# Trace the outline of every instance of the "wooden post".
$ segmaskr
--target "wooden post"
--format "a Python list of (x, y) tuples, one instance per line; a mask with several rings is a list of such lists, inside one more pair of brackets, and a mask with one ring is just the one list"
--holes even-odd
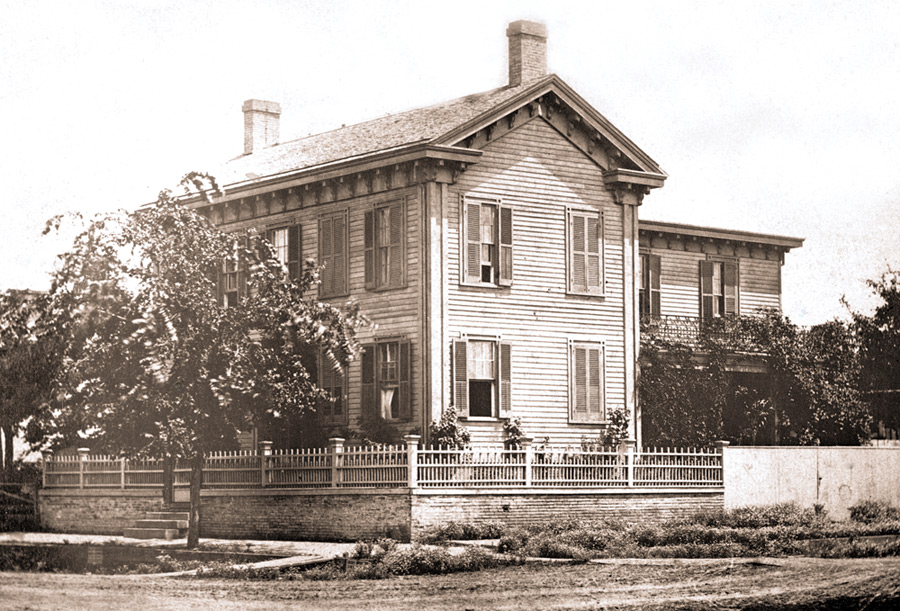
[(529, 437), (525, 437), (520, 440), (520, 446), (524, 453), (524, 478), (526, 487), (532, 487), (533, 442), (533, 438)]
[(417, 435), (405, 435), (403, 438), (406, 443), (407, 451), (408, 475), (408, 484), (409, 488), (413, 488), (417, 487), (418, 446), (421, 436)]
[(720, 456), (719, 461), (720, 459), (721, 475), (722, 485), (724, 486), (725, 481), (724, 464), (724, 457), (725, 449), (730, 445), (730, 441), (720, 440), (715, 442), (715, 445)]
[(273, 441), (260, 441), (258, 450), (260, 457), (260, 485), (265, 488), (268, 484), (268, 471), (270, 458), (272, 455), (272, 451)]
[(340, 471), (339, 466), (340, 456), (343, 452), (344, 439), (339, 437), (334, 437), (328, 439), (331, 458), (331, 487), (335, 488), (339, 486)]
[(47, 488), (47, 472), (51, 465), (53, 461), (53, 454), (54, 454), (52, 450), (44, 450), (42, 453), (43, 462), (42, 477), (42, 487)]
[(78, 448), (79, 458), (79, 488), (84, 489), (84, 478), (85, 466), (90, 450), (89, 448)]
[(634, 467), (635, 462), (637, 441), (634, 439), (626, 439), (621, 442), (619, 448), (619, 453), (624, 453), (626, 461), (627, 485), (629, 487), (634, 487), (634, 476), (635, 472)]
[(120, 488), (124, 490), (126, 487), (126, 460), (123, 456), (120, 459)]

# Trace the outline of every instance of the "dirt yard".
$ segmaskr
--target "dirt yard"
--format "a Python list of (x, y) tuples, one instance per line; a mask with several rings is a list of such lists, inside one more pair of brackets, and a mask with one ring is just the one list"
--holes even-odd
[(900, 609), (900, 558), (848, 560), (827, 560), (794, 557), (745, 562), (724, 560), (645, 562), (618, 561), (608, 564), (566, 565), (532, 565), (445, 576), (402, 577), (378, 581), (262, 581), (32, 573), (0, 573), (0, 607), (7, 609), (65, 609), (126, 608), (147, 611), (162, 609), (388, 609), (395, 610), (450, 609), (466, 610), (523, 609), (649, 609), (653, 610), (748, 609)]

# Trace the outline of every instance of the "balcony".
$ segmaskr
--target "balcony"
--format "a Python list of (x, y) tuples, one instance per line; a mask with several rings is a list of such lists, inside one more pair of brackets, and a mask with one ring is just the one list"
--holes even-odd
[(706, 319), (684, 316), (644, 316), (641, 320), (641, 337), (649, 337), (671, 343), (676, 343), (698, 348), (712, 344), (731, 351), (758, 354), (764, 353), (762, 328), (765, 318), (750, 316), (731, 316)]

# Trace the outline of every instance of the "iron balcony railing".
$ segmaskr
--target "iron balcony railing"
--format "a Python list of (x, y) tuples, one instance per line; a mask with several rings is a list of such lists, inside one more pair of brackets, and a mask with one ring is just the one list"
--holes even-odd
[(668, 316), (644, 316), (641, 320), (641, 334), (668, 342), (698, 347), (711, 342), (725, 349), (744, 352), (761, 353), (765, 352), (760, 331), (761, 318), (749, 316), (732, 316), (708, 318), (666, 315)]

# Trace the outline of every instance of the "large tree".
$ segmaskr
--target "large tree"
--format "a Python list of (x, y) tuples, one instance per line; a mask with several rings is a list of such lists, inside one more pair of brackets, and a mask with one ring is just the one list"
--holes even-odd
[[(360, 320), (353, 308), (342, 310), (316, 299), (317, 267), (308, 260), (298, 278), (292, 279), (268, 242), (252, 232), (226, 234), (184, 206), (170, 191), (163, 191), (153, 206), (99, 216), (86, 222), (70, 250), (61, 256), (52, 294), (58, 309), (68, 313), (69, 342), (60, 379), (65, 399), (45, 413), (44, 436), (49, 440), (70, 438), (76, 432), (95, 447), (127, 456), (144, 455), (187, 459), (191, 466), (188, 546), (196, 546), (199, 535), (199, 506), (204, 454), (234, 442), (235, 435), (274, 413), (303, 413), (330, 399), (318, 388), (310, 372), (311, 357), (321, 352), (327, 367), (344, 365), (358, 350), (354, 332)], [(207, 194), (218, 190), (210, 176), (189, 174), (182, 183), (194, 193)], [(232, 299), (223, 299), (223, 269), (236, 293)]]
[(0, 428), (4, 437), (3, 469), (7, 476), (12, 476), (14, 458), (13, 443), (23, 422), (37, 413), (42, 403), (49, 398), (49, 390), (59, 362), (58, 338), (49, 308), (50, 302), (46, 295), (29, 291), (10, 290), (0, 295)]

